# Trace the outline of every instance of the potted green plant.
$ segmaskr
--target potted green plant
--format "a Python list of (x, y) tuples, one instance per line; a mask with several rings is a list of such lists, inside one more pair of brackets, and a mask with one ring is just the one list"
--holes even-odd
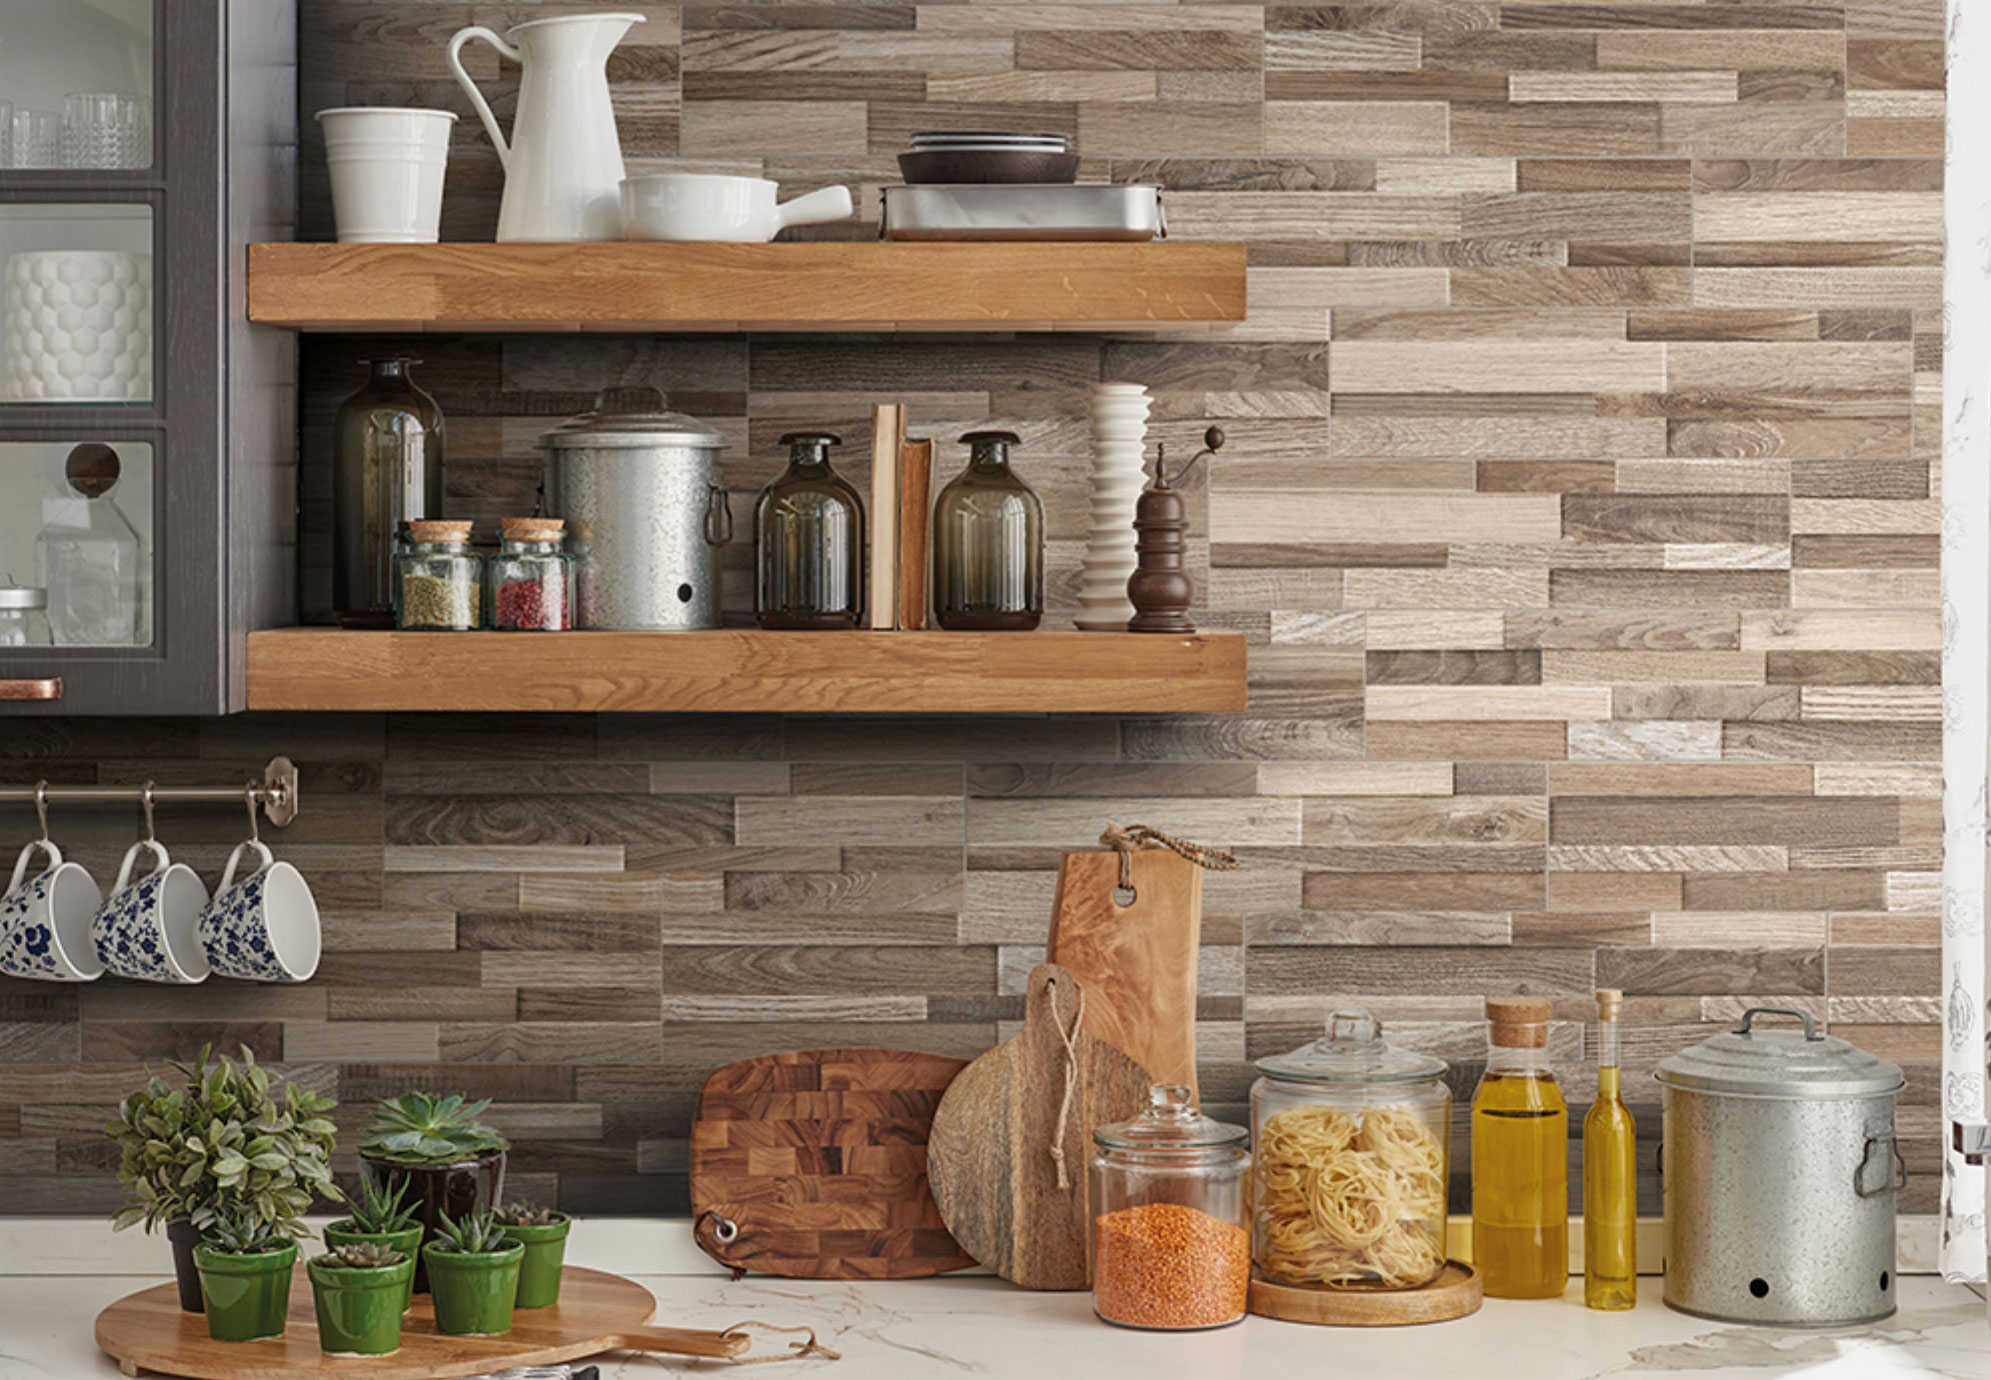
[(408, 1180), (398, 1174), (391, 1179), (363, 1178), (357, 1195), (348, 1196), (349, 1217), (329, 1223), (322, 1234), (328, 1250), (336, 1251), (341, 1246), (367, 1243), (398, 1252), (410, 1261), (402, 1305), (404, 1312), (412, 1303), (414, 1267), (425, 1229), (414, 1217), (414, 1207), (406, 1202)]
[(572, 1220), (565, 1214), (527, 1202), (514, 1202), (497, 1212), (496, 1221), (507, 1233), (524, 1245), (516, 1303), (520, 1309), (533, 1309), (551, 1306), (558, 1301), (562, 1275), (565, 1246)]
[(145, 1087), (127, 1096), (106, 1132), (120, 1148), (119, 1177), (130, 1201), (112, 1219), (117, 1231), (142, 1223), (148, 1232), (163, 1224), (172, 1245), (182, 1309), (200, 1313), (203, 1295), (193, 1252), (223, 1210), (244, 1210), (264, 1227), (285, 1235), (301, 1234), (298, 1219), (310, 1208), (314, 1194), (339, 1199), (328, 1165), (336, 1128), (327, 1115), (337, 1104), (331, 1099), (286, 1081), (277, 1087), (245, 1046), (240, 1063), (225, 1057), (213, 1063), (207, 1046), (194, 1062), (170, 1064), (179, 1080), (151, 1075)]
[[(459, 1219), (494, 1209), (501, 1202), (508, 1144), (500, 1134), (475, 1119), (490, 1105), (488, 1099), (468, 1103), (460, 1092), (443, 1096), (414, 1092), (380, 1102), (380, 1117), (365, 1133), (358, 1147), (363, 1178), (384, 1183), (397, 1175), (408, 1181), (408, 1200), (431, 1242), (445, 1216)], [(426, 1251), (420, 1257), (414, 1283), (415, 1293), (427, 1292)]]
[(263, 1222), (251, 1206), (240, 1204), (217, 1212), (204, 1239), (193, 1249), (210, 1338), (233, 1342), (258, 1340), (284, 1334), (297, 1249), (295, 1239)]
[(378, 1356), (392, 1354), (400, 1347), (403, 1313), (415, 1266), (414, 1256), (374, 1241), (358, 1241), (337, 1245), (306, 1263), (312, 1289), (322, 1352), (335, 1356)]
[(437, 1331), (445, 1334), (479, 1336), (499, 1334), (510, 1330), (518, 1291), (520, 1267), (525, 1251), (524, 1245), (495, 1222), (494, 1214), (488, 1211), (457, 1219), (445, 1215), (438, 1229), (421, 1251), (429, 1271)]

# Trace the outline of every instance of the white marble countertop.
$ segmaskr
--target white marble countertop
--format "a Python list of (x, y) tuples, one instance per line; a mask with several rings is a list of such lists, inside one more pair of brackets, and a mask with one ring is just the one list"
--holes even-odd
[[(1006, 1380), (1045, 1380), (1046, 1374), (1097, 1380), (1207, 1380), (1332, 1373), (1371, 1380), (1453, 1377), (1463, 1380), (1589, 1380), (1593, 1377), (1663, 1375), (1672, 1380), (1804, 1376), (1808, 1380), (1982, 1380), (1991, 1375), (1991, 1334), (1983, 1300), (1970, 1290), (1923, 1275), (1900, 1279), (1901, 1313), (1877, 1327), (1792, 1331), (1724, 1326), (1672, 1313), (1659, 1302), (1660, 1280), (1642, 1279), (1640, 1307), (1628, 1314), (1600, 1314), (1581, 1307), (1579, 1285), (1557, 1303), (1489, 1300), (1479, 1314), (1456, 1322), (1406, 1329), (1324, 1329), (1257, 1319), (1210, 1333), (1159, 1335), (1108, 1327), (1092, 1317), (1088, 1295), (1032, 1293), (986, 1276), (855, 1283), (726, 1278), (690, 1249), (682, 1223), (578, 1223), (569, 1259), (637, 1277), (660, 1301), (658, 1323), (718, 1329), (743, 1320), (814, 1327), (843, 1361), (812, 1360), (770, 1373), (768, 1380), (819, 1374), (826, 1380), (895, 1380), (954, 1376)], [(107, 1234), (91, 1225), (0, 1219), (0, 1380), (112, 1380), (117, 1368), (93, 1345), (91, 1323), (99, 1309), (166, 1276), (114, 1273), (118, 1266), (164, 1266), (165, 1243), (123, 1236), (107, 1254)], [(723, 1373), (720, 1363), (618, 1355), (600, 1363), (609, 1380), (640, 1380), (647, 1375)]]

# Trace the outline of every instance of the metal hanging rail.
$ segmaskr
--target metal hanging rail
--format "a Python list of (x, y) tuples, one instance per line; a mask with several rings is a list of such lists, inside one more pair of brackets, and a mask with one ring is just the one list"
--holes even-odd
[(297, 817), (300, 801), (297, 769), (288, 758), (279, 756), (267, 763), (260, 784), (252, 779), (239, 787), (185, 787), (141, 785), (70, 785), (42, 782), (35, 785), (0, 787), (0, 804), (66, 804), (145, 803), (149, 792), (151, 804), (233, 804), (247, 800), (260, 807), (271, 824), (285, 827)]

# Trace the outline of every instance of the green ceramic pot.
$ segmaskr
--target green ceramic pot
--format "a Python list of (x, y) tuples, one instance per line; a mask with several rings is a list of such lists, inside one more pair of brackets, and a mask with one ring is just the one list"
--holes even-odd
[(556, 1220), (540, 1226), (507, 1225), (504, 1229), (507, 1235), (522, 1242), (525, 1248), (517, 1294), (516, 1306), (521, 1309), (538, 1309), (556, 1304), (559, 1295), (566, 1241), (572, 1221), (563, 1214), (555, 1214)]
[(216, 1252), (208, 1243), (195, 1247), (194, 1255), (201, 1282), (209, 1335), (217, 1341), (247, 1341), (280, 1336), (284, 1333), (297, 1250), (294, 1241), (275, 1251), (239, 1255)]
[(415, 1266), (419, 1261), (419, 1250), (425, 1229), (418, 1223), (401, 1231), (378, 1233), (361, 1232), (353, 1228), (350, 1219), (342, 1219), (327, 1226), (322, 1235), (328, 1249), (343, 1245), (370, 1242), (396, 1250), (409, 1257), (411, 1264), (400, 1310), (405, 1313), (412, 1303)]
[(412, 1256), (395, 1265), (376, 1268), (343, 1267), (327, 1256), (307, 1262), (307, 1272), (312, 1285), (322, 1352), (336, 1356), (377, 1356), (390, 1354), (400, 1347), (403, 1303), (411, 1287), (415, 1263)]
[(511, 1328), (525, 1246), (507, 1231), (507, 1248), (498, 1252), (464, 1253), (441, 1250), (441, 1243), (432, 1241), (423, 1247), (422, 1256), (428, 1270), (437, 1331), (450, 1335), (482, 1336), (502, 1334)]

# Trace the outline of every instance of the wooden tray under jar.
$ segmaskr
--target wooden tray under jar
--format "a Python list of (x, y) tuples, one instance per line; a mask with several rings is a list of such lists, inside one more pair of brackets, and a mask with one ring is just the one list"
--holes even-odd
[(1483, 1301), (1482, 1279), (1474, 1266), (1450, 1259), (1435, 1280), (1416, 1289), (1393, 1289), (1368, 1284), (1331, 1288), (1306, 1288), (1278, 1285), (1254, 1276), (1249, 1287), (1248, 1311), (1264, 1317), (1309, 1324), (1351, 1326), (1393, 1326), (1429, 1323), (1464, 1317), (1478, 1311)]
[(311, 1286), (302, 1267), (295, 1273), (285, 1336), (253, 1342), (219, 1342), (208, 1337), (205, 1317), (180, 1310), (176, 1285), (169, 1283), (133, 1294), (105, 1308), (96, 1321), (95, 1340), (128, 1377), (150, 1372), (201, 1380), (289, 1380), (309, 1376), (365, 1377), (369, 1380), (446, 1380), (526, 1366), (550, 1365), (616, 1350), (654, 1351), (733, 1358), (751, 1348), (748, 1336), (645, 1327), (657, 1309), (655, 1300), (644, 1286), (613, 1274), (569, 1266), (564, 1272), (559, 1304), (544, 1309), (518, 1310), (511, 1331), (492, 1337), (451, 1337), (436, 1332), (429, 1295), (418, 1295), (404, 1320), (401, 1349), (378, 1358), (329, 1356), (320, 1351)]

